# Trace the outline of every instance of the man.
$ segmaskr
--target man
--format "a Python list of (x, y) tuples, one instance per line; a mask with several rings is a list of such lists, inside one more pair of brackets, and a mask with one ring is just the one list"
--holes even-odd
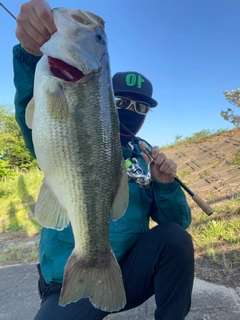
[[(148, 189), (142, 188), (137, 182), (129, 182), (129, 205), (125, 214), (122, 218), (116, 221), (110, 221), (109, 240), (121, 268), (127, 299), (127, 304), (123, 310), (127, 310), (138, 306), (155, 294), (157, 308), (155, 312), (155, 319), (162, 320), (183, 320), (190, 310), (194, 271), (194, 261), (192, 240), (186, 230), (191, 221), (191, 214), (184, 194), (179, 185), (173, 178), (177, 169), (176, 164), (155, 146), (151, 153), (156, 160), (151, 166), (152, 182)], [(42, 303), (34, 320), (76, 320), (80, 319), (93, 320), (103, 319), (108, 313), (93, 307), (87, 297), (61, 308), (58, 303), (65, 264), (74, 246), (74, 242), (71, 225), (61, 231), (43, 228), (41, 235), (40, 248), (39, 287)], [(36, 64), (41, 56), (39, 48), (56, 30), (48, 4), (43, 0), (33, 0), (22, 5), (20, 13), (17, 18), (17, 27), (16, 34), (21, 44), (14, 47), (13, 52), (14, 71), (16, 118), (22, 131), (26, 144), (34, 156), (34, 151), (31, 134), (25, 123), (25, 108), (32, 97), (33, 79)], [(113, 76), (113, 85), (120, 121), (135, 134), (139, 131), (150, 109), (156, 107), (157, 103), (152, 97), (152, 84), (148, 79), (138, 72), (120, 72)], [(133, 139), (121, 126), (120, 133), (123, 155), (125, 159), (136, 158), (140, 167), (146, 174), (147, 168), (148, 156), (144, 155), (137, 145), (129, 144)], [(149, 221), (151, 217), (158, 225), (149, 231)]]

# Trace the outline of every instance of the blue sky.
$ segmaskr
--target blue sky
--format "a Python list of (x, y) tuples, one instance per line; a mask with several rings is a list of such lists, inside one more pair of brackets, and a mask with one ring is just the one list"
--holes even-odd
[[(143, 74), (152, 82), (154, 88), (153, 98), (158, 101), (158, 106), (150, 112), (139, 135), (152, 144), (161, 146), (174, 142), (177, 136), (190, 136), (204, 129), (212, 131), (224, 129), (233, 129), (232, 125), (221, 117), (220, 112), (232, 106), (226, 101), (222, 91), (227, 90), (231, 91), (240, 87), (240, 22), (239, 18), (240, 6), (240, 0), (137, 0), (100, 0), (48, 0), (51, 8), (60, 7), (78, 8), (91, 11), (101, 16), (106, 22), (112, 75), (119, 71), (137, 71)], [(12, 47), (18, 42), (15, 36), (16, 21), (0, 6), (0, 26), (2, 31), (0, 37), (1, 44), (0, 53), (0, 104), (13, 106), (15, 90), (13, 83), (12, 56)], [(21, 4), (26, 1), (17, 0), (11, 1), (3, 0), (2, 2), (14, 15), (18, 14)], [(237, 114), (240, 109), (236, 108)]]

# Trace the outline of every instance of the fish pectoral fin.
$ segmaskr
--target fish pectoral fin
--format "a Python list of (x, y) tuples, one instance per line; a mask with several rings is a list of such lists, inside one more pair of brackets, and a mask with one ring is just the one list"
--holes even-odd
[(44, 179), (43, 183), (42, 183), (37, 201), (35, 208), (35, 216), (38, 223), (44, 227), (53, 229), (60, 230), (64, 229), (69, 223), (69, 219), (66, 212), (64, 210), (59, 203), (57, 198), (50, 189)]
[(34, 98), (32, 98), (28, 104), (25, 112), (25, 121), (27, 126), (31, 129), (32, 129), (33, 119), (35, 107)]
[(72, 254), (68, 260), (65, 268), (64, 277), (62, 288), (59, 301), (59, 306), (64, 306), (72, 302), (76, 302), (80, 299), (89, 297), (90, 301), (94, 307), (109, 312), (118, 311), (124, 307), (126, 303), (126, 299), (125, 290), (123, 282), (121, 270), (115, 257), (112, 251), (109, 248), (109, 255), (105, 256), (102, 260), (94, 265), (77, 255), (74, 250)]
[(68, 119), (69, 117), (69, 109), (66, 97), (63, 92), (61, 87), (59, 85), (56, 90), (53, 92), (48, 92), (48, 97), (47, 95), (48, 102), (47, 104), (49, 112), (51, 116), (54, 120), (60, 121), (64, 121)]
[(117, 220), (123, 216), (127, 208), (129, 199), (129, 193), (128, 178), (125, 167), (124, 163), (122, 160), (121, 169), (121, 177), (119, 186), (115, 197), (112, 205), (111, 212), (112, 220)]

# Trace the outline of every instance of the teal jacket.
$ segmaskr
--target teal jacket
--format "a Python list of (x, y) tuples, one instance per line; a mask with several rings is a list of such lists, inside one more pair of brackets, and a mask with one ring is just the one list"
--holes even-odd
[[(180, 186), (176, 181), (165, 184), (158, 183), (153, 181), (148, 189), (143, 189), (135, 182), (129, 182), (129, 204), (125, 215), (117, 221), (110, 220), (109, 239), (113, 250), (118, 260), (134, 245), (139, 237), (144, 233), (149, 230), (149, 222), (150, 218), (157, 223), (164, 223), (169, 221), (173, 221), (187, 228), (191, 222), (191, 213), (185, 195)], [(47, 283), (57, 282), (62, 283), (65, 264), (73, 249), (74, 245), (74, 240), (71, 225), (61, 231), (44, 228), (42, 229), (39, 252), (41, 268), (44, 278)], [(16, 88), (15, 105), (16, 119), (21, 129), (26, 145), (33, 156), (35, 156), (30, 129), (26, 127), (25, 118), (25, 109), (33, 94), (33, 84), (35, 68), (39, 58), (29, 54), (22, 49), (20, 45), (16, 45), (13, 49), (14, 83)], [(138, 161), (141, 167), (147, 172), (147, 166), (145, 160), (142, 158), (140, 150), (136, 144), (133, 151), (122, 148), (124, 158), (126, 159), (134, 156)]]

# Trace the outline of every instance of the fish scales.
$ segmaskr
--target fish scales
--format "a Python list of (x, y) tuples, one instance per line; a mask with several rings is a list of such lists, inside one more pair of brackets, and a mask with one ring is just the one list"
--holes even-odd
[[(26, 122), (32, 129), (33, 142), (39, 166), (44, 173), (44, 179), (36, 205), (35, 215), (39, 223), (46, 227), (62, 230), (70, 222), (73, 230), (75, 246), (72, 254), (69, 258), (65, 267), (63, 283), (59, 304), (64, 306), (69, 303), (77, 301), (87, 296), (95, 307), (107, 311), (117, 311), (124, 307), (126, 300), (125, 292), (120, 268), (111, 249), (108, 239), (110, 211), (113, 219), (119, 219), (124, 213), (128, 203), (128, 180), (122, 156), (119, 135), (119, 123), (112, 88), (106, 37), (103, 27), (104, 23), (101, 18), (91, 13), (81, 10), (74, 10), (72, 14), (70, 9), (53, 9), (54, 20), (58, 30), (42, 48), (43, 56), (37, 65), (34, 83), (34, 97), (27, 108), (26, 117)], [(77, 73), (79, 79), (72, 79)], [(71, 81), (65, 80), (68, 76)], [(71, 29), (73, 33), (71, 39)], [(66, 38), (68, 42), (65, 46)], [(58, 69), (60, 64), (62, 68)]]

